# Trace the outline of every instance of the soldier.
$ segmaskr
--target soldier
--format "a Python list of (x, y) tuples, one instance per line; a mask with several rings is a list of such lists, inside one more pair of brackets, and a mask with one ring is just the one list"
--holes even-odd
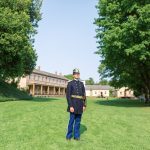
[(86, 105), (86, 99), (85, 88), (83, 82), (80, 81), (80, 73), (79, 69), (74, 69), (73, 72), (73, 77), (74, 79), (72, 81), (68, 82), (67, 88), (66, 99), (67, 97), (68, 106), (67, 111), (70, 112), (70, 117), (69, 121), (67, 134), (66, 137), (67, 140), (71, 140), (73, 132), (74, 129), (74, 139), (76, 140), (80, 140), (80, 124), (83, 111), (85, 111)]

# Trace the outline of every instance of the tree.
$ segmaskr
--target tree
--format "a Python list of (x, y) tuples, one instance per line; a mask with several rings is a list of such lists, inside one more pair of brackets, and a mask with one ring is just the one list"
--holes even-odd
[(34, 39), (33, 38), (36, 33), (36, 27), (38, 26), (38, 22), (41, 18), (40, 10), (42, 2), (41, 0), (11, 0), (3, 1), (5, 0), (0, 0), (0, 58), (0, 79), (5, 80), (9, 79), (13, 79), (17, 77), (20, 77), (24, 75), (30, 74), (35, 67), (37, 58), (37, 55), (33, 46)]
[(87, 86), (88, 85), (94, 85), (95, 83), (93, 78), (91, 77), (87, 80), (85, 80)]
[(109, 85), (109, 81), (105, 79), (103, 79), (98, 83), (101, 85)]
[(132, 1), (124, 0), (99, 0), (97, 7), (99, 18), (95, 19), (95, 23), (98, 27), (96, 31), (97, 33), (96, 37), (98, 40), (98, 45), (99, 43), (97, 54), (101, 56), (101, 63), (99, 67), (99, 73), (101, 74), (102, 78), (111, 77), (112, 80), (111, 83), (113, 86), (118, 87), (127, 86), (132, 89), (139, 94), (145, 94), (146, 100), (150, 99), (150, 4), (149, 0), (130, 0)]
[(69, 75), (65, 75), (66, 78), (70, 80), (73, 80), (73, 75), (71, 74), (67, 74)]

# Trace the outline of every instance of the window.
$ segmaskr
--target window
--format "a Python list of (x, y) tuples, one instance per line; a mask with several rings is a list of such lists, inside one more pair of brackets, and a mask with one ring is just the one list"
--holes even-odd
[(131, 94), (131, 91), (129, 91), (129, 94)]
[(32, 81), (34, 79), (34, 75), (32, 73), (31, 77)]
[(34, 80), (36, 80), (36, 75), (34, 75)]
[(40, 75), (39, 78), (40, 82), (42, 79), (42, 77)]
[(49, 77), (47, 77), (47, 82), (49, 82)]
[(38, 74), (37, 76), (36, 74), (36, 80), (40, 79), (39, 78)]

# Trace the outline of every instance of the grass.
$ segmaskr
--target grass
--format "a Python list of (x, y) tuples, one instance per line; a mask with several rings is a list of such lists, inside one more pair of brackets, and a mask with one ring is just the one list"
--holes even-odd
[(150, 108), (146, 106), (141, 102), (134, 100), (108, 100), (110, 101), (94, 98), (88, 99), (88, 107), (86, 111), (83, 115), (81, 126), (81, 141), (76, 141), (72, 140), (66, 142), (65, 137), (69, 115), (66, 111), (66, 100), (63, 98), (54, 98), (42, 99), (34, 99), (30, 101), (20, 101), (0, 102), (0, 150), (69, 150), (67, 149), (74, 150), (138, 150), (150, 150)]
[(32, 99), (32, 97), (28, 95), (25, 91), (22, 91), (11, 85), (5, 82), (1, 81), (0, 82), (0, 102), (3, 101), (12, 101), (22, 99), (27, 99), (25, 100), (30, 99)]

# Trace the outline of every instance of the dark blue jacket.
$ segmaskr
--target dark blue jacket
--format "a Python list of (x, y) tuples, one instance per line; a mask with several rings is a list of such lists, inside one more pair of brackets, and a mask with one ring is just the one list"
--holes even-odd
[[(86, 106), (86, 97), (85, 88), (83, 82), (82, 82), (78, 80), (73, 80), (69, 82), (68, 82), (66, 94), (67, 102), (68, 102), (68, 106), (67, 111), (70, 112), (70, 107), (73, 107), (74, 109), (74, 113), (77, 114), (82, 114), (83, 112), (83, 106), (87, 107)], [(71, 95), (85, 96), (85, 99), (72, 98)]]

